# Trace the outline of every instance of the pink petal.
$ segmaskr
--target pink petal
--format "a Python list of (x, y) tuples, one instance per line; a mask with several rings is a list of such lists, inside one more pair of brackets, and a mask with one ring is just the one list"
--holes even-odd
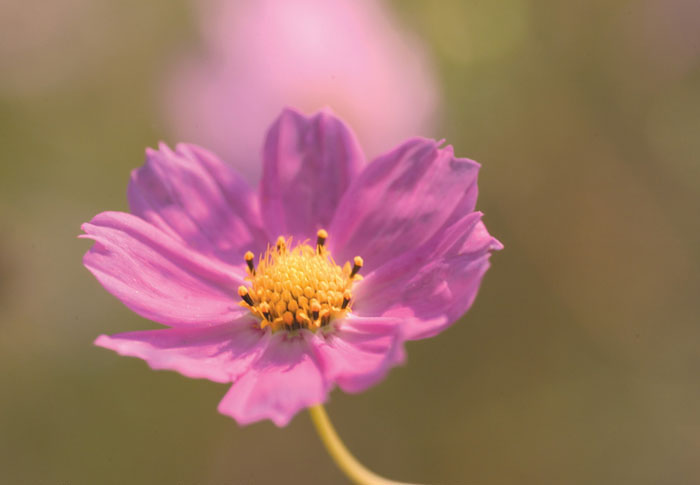
[(353, 134), (345, 124), (327, 111), (321, 111), (310, 118), (290, 109), (285, 109), (270, 129), (265, 140), (263, 175), (260, 185), (261, 204), (263, 217), (270, 236), (290, 235), (299, 240), (313, 239), (320, 227), (328, 227), (336, 207), (351, 181), (364, 162), (364, 157)]
[(482, 213), (471, 213), (437, 234), (430, 241), (382, 266), (368, 276), (356, 287), (354, 311), (359, 315), (382, 315), (405, 319), (402, 328), (407, 339), (419, 339), (435, 335), (451, 324), (467, 311), (473, 302), (484, 274), (489, 266), (490, 251), (502, 249), (501, 243), (489, 235), (480, 219)]
[(250, 364), (260, 356), (266, 347), (270, 335), (254, 326), (253, 320), (247, 315), (234, 322), (222, 325), (197, 328), (174, 328), (124, 333), (111, 336), (102, 335), (96, 339), (95, 344), (115, 351), (121, 355), (137, 357), (146, 361), (151, 368), (173, 370), (191, 378), (203, 378), (218, 382), (231, 382), (246, 371)]
[(115, 212), (105, 212), (95, 216), (91, 222), (81, 225), (86, 234), (81, 236), (95, 240), (93, 247), (85, 254), (83, 262), (104, 287), (131, 309), (143, 317), (168, 325), (215, 324), (230, 322), (245, 311), (238, 304), (239, 299), (235, 289), (242, 283), (243, 269), (201, 255), (142, 219), (131, 214)]
[(146, 164), (133, 172), (128, 189), (129, 204), (132, 212), (203, 253), (213, 255), (225, 261), (238, 263), (247, 249), (259, 252), (266, 247), (267, 238), (261, 226), (255, 193), (237, 173), (208, 151), (192, 145), (179, 144), (174, 152), (162, 143), (159, 150), (147, 149)]
[(341, 322), (335, 332), (322, 336), (318, 336), (313, 341), (318, 357), (321, 362), (327, 380), (338, 384), (340, 388), (347, 392), (360, 392), (382, 380), (391, 368), (403, 362), (405, 357), (400, 332), (401, 320), (393, 318), (372, 318), (352, 317)]
[(239, 424), (243, 425), (264, 419), (270, 419), (278, 426), (285, 426), (299, 410), (325, 401), (331, 385), (325, 380), (309, 341), (313, 334), (307, 331), (301, 331), (298, 335), (290, 336), (286, 331), (273, 334), (263, 355), (253, 363), (248, 372), (235, 382), (219, 404), (219, 411), (234, 418)]
[(362, 272), (369, 272), (383, 263), (426, 242), (447, 222), (458, 207), (463, 211), (474, 201), (477, 176), (479, 165), (474, 161), (454, 157), (451, 146), (441, 149), (435, 141), (415, 137), (369, 164), (346, 192), (339, 206), (329, 231), (332, 237), (329, 244), (336, 260), (343, 262), (357, 255), (364, 257), (365, 266)]

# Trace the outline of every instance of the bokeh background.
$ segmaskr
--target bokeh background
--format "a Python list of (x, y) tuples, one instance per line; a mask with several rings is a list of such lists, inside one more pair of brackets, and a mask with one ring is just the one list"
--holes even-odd
[[(433, 131), (453, 144), (458, 154), (481, 161), (479, 209), (485, 212), (488, 227), (507, 247), (495, 256), (473, 309), (452, 328), (432, 340), (408, 343), (408, 364), (391, 372), (385, 382), (358, 396), (334, 392), (327, 409), (348, 446), (370, 468), (392, 478), (426, 483), (499, 484), (700, 484), (700, 9), (694, 0), (559, 1), (396, 0), (386, 5), (399, 24), (422, 42), (435, 67), (442, 103)], [(0, 2), (0, 482), (11, 484), (168, 484), (345, 483), (323, 450), (304, 412), (283, 430), (265, 422), (243, 428), (215, 411), (226, 386), (148, 370), (146, 364), (91, 346), (96, 335), (152, 327), (109, 295), (80, 264), (90, 242), (76, 239), (80, 224), (104, 209), (125, 210), (128, 172), (142, 163), (144, 146), (178, 141), (163, 105), (168, 75), (184, 52), (196, 52), (204, 38), (194, 1), (29, 0)]]

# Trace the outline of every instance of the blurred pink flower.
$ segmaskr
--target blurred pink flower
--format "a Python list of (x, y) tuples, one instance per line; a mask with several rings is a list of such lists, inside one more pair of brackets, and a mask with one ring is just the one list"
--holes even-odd
[(204, 42), (203, 51), (188, 56), (169, 77), (164, 102), (167, 118), (179, 139), (186, 139), (210, 148), (254, 181), (259, 175), (259, 140), (273, 119), (284, 106), (293, 105), (309, 113), (328, 106), (355, 127), (359, 138), (370, 157), (387, 150), (409, 136), (431, 134), (438, 105), (438, 94), (433, 72), (423, 47), (416, 38), (403, 31), (381, 2), (365, 0), (247, 0), (234, 2), (197, 2), (201, 9), (201, 28)]
[[(445, 329), (470, 307), (489, 264), (490, 251), (503, 247), (487, 231), (476, 208), (478, 163), (454, 156), (452, 147), (441, 148), (435, 141), (414, 137), (367, 165), (354, 136), (342, 122), (326, 111), (309, 118), (286, 109), (271, 127), (264, 144), (262, 179), (257, 195), (238, 173), (206, 150), (190, 145), (148, 150), (144, 167), (134, 171), (127, 191), (131, 213), (103, 212), (81, 227), (96, 244), (84, 256), (84, 264), (108, 290), (135, 312), (171, 328), (98, 337), (95, 344), (146, 360), (153, 369), (171, 369), (189, 377), (233, 383), (218, 409), (243, 424), (267, 418), (282, 427), (302, 408), (324, 402), (335, 384), (347, 392), (360, 392), (382, 379), (391, 367), (404, 361), (403, 340), (430, 337)], [(334, 261), (353, 261), (340, 268)], [(305, 242), (317, 236), (315, 248)]]

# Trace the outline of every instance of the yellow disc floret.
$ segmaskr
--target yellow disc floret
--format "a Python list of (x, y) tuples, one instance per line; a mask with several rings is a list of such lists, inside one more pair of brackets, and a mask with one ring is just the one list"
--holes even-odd
[(328, 234), (323, 228), (317, 232), (316, 248), (314, 248), (304, 242), (293, 247), (291, 238), (278, 237), (274, 247), (268, 247), (255, 268), (253, 253), (247, 252), (244, 258), (247, 266), (249, 286), (239, 286), (238, 293), (242, 300), (240, 304), (250, 309), (251, 313), (260, 318), (261, 329), (270, 326), (274, 332), (281, 329), (294, 330), (305, 328), (314, 331), (345, 315), (352, 310), (352, 284), (362, 278), (358, 273), (364, 263), (360, 256), (354, 258), (352, 267), (348, 261), (342, 268), (335, 263), (325, 245)]

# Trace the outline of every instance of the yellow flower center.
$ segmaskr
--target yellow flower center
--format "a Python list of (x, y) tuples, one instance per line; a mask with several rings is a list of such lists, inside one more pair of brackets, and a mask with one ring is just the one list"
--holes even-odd
[(250, 287), (240, 285), (238, 292), (242, 300), (240, 304), (250, 310), (252, 314), (261, 319), (260, 327), (265, 329), (269, 324), (274, 332), (281, 329), (292, 330), (306, 328), (314, 331), (329, 324), (333, 320), (344, 317), (352, 309), (352, 284), (362, 278), (358, 273), (363, 264), (362, 257), (355, 257), (352, 266), (348, 261), (342, 268), (336, 264), (325, 245), (328, 234), (323, 228), (317, 232), (317, 239), (315, 248), (303, 242), (292, 248), (292, 239), (279, 236), (275, 247), (268, 247), (264, 255), (260, 257), (256, 268), (253, 253), (249, 251), (244, 256), (248, 269), (247, 280), (251, 283)]

